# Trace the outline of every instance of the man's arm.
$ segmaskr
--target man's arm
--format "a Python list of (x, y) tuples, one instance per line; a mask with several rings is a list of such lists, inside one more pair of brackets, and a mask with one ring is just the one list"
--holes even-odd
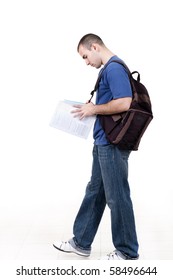
[(95, 105), (92, 103), (91, 102), (83, 105), (75, 105), (73, 106), (78, 109), (73, 110), (72, 113), (74, 113), (74, 117), (78, 117), (82, 120), (85, 116), (86, 117), (94, 115), (109, 115), (123, 112), (128, 110), (130, 106), (132, 99), (131, 97), (125, 97), (123, 98), (115, 99), (105, 104)]

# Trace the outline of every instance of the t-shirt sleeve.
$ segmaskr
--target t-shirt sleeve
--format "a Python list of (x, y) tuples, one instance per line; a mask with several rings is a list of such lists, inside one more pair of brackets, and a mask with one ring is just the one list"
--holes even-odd
[(123, 66), (115, 63), (112, 63), (112, 64), (108, 66), (106, 75), (107, 77), (107, 81), (112, 94), (113, 99), (116, 99), (126, 97), (132, 97), (132, 92), (130, 83), (128, 75), (126, 71)]

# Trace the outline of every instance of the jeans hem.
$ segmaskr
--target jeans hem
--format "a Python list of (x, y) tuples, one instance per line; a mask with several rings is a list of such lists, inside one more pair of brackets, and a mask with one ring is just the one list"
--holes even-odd
[(75, 240), (74, 238), (73, 238), (69, 240), (70, 245), (75, 249), (80, 252), (83, 253), (85, 253), (90, 254), (91, 252), (91, 250), (87, 249), (85, 249), (79, 246)]
[(117, 250), (116, 249), (117, 254), (122, 258), (125, 260), (138, 260), (139, 259), (139, 255), (136, 257), (131, 257)]

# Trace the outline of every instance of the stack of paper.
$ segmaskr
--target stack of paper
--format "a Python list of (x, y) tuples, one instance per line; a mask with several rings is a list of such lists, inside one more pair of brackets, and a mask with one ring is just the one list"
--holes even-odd
[(60, 130), (64, 131), (73, 135), (87, 139), (88, 136), (91, 129), (92, 128), (95, 121), (95, 116), (87, 117), (81, 120), (77, 117), (73, 117), (75, 116), (70, 112), (75, 109), (72, 105), (79, 104), (83, 104), (78, 102), (67, 100), (63, 100), (65, 101), (59, 101), (54, 114), (49, 125)]

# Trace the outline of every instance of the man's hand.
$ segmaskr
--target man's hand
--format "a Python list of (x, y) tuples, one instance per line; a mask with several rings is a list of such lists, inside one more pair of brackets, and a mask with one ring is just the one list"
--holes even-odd
[(73, 112), (75, 117), (79, 117), (80, 120), (86, 117), (94, 115), (108, 115), (115, 114), (127, 111), (129, 109), (132, 99), (131, 97), (123, 97), (125, 98), (121, 98), (113, 100), (112, 100), (105, 104), (95, 105), (92, 103), (87, 102), (86, 104), (82, 105), (74, 105), (73, 107), (77, 108), (78, 109), (71, 111)]
[(75, 117), (79, 117), (80, 121), (81, 120), (86, 117), (90, 116), (95, 115), (95, 105), (91, 102), (89, 103), (87, 103), (83, 105), (74, 105), (72, 106), (78, 109), (76, 109), (71, 111), (72, 114), (73, 112), (74, 116)]

